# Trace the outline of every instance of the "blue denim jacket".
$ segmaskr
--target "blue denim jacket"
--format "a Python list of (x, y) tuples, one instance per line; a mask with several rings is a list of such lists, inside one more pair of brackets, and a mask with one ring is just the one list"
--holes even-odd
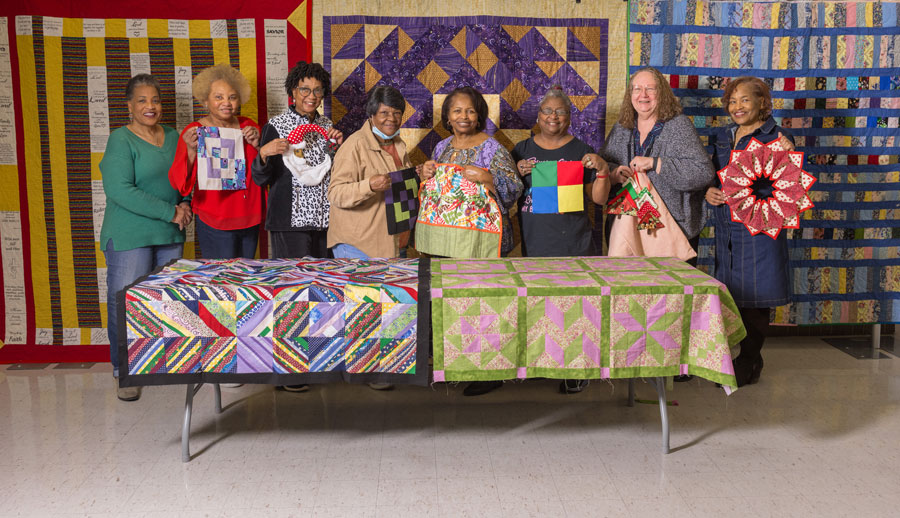
[[(738, 307), (768, 308), (790, 303), (791, 280), (788, 264), (788, 252), (786, 232), (782, 231), (776, 240), (764, 234), (753, 236), (742, 223), (733, 222), (728, 204), (712, 207), (715, 224), (715, 277), (727, 286)], [(750, 135), (744, 137), (733, 147), (733, 142), (737, 126), (733, 124), (721, 129), (709, 139), (714, 149), (713, 163), (717, 172), (729, 163), (732, 149), (745, 150), (752, 137), (765, 144), (779, 138), (779, 132), (793, 141), (793, 135), (776, 124), (771, 116), (764, 124)], [(720, 185), (717, 176), (716, 185)]]

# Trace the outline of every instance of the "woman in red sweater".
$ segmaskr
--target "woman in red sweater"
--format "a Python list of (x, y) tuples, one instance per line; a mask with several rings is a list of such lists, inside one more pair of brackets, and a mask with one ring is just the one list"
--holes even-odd
[[(183, 196), (192, 195), (192, 209), (196, 219), (197, 238), (202, 257), (224, 259), (241, 257), (252, 258), (255, 254), (260, 228), (265, 212), (263, 190), (249, 179), (249, 165), (257, 155), (260, 133), (259, 125), (251, 119), (237, 115), (241, 105), (248, 100), (251, 92), (250, 85), (240, 72), (226, 64), (219, 64), (204, 70), (193, 79), (193, 97), (207, 109), (207, 115), (187, 126), (181, 134), (174, 161), (169, 171), (169, 181)], [(237, 171), (234, 181), (210, 181), (211, 175), (198, 185), (198, 161), (211, 159), (202, 157), (198, 160), (198, 130), (201, 126), (240, 129), (243, 136), (244, 162), (236, 165)]]

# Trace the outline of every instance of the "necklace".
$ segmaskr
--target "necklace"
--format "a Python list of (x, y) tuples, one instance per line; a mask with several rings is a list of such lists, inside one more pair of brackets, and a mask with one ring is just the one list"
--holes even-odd
[(164, 143), (164, 131), (157, 131), (157, 128), (162, 129), (157, 125), (153, 126), (149, 131), (149, 135), (148, 135), (141, 131), (137, 131), (135, 127), (129, 125), (129, 129), (136, 135), (143, 140), (156, 147), (161, 147)]

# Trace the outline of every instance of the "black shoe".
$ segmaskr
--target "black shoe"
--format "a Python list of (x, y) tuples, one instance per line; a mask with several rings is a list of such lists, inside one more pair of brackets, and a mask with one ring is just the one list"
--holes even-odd
[(571, 394), (578, 393), (582, 391), (588, 386), (590, 381), (586, 379), (567, 379), (560, 383), (559, 389), (561, 393), (566, 394)]
[(673, 377), (673, 381), (676, 382), (686, 382), (691, 380), (695, 377), (692, 375), (679, 375)]
[(297, 385), (277, 386), (276, 388), (279, 390), (298, 393), (301, 392), (306, 392), (310, 390), (309, 384), (299, 384)]
[(763, 361), (761, 356), (750, 359), (746, 359), (739, 355), (734, 361), (734, 370), (738, 388), (750, 384), (754, 384), (758, 382), (760, 377), (761, 371), (763, 367)]
[(503, 384), (503, 382), (498, 380), (499, 381), (476, 381), (472, 382), (464, 389), (463, 394), (465, 396), (477, 396), (485, 394), (500, 388)]

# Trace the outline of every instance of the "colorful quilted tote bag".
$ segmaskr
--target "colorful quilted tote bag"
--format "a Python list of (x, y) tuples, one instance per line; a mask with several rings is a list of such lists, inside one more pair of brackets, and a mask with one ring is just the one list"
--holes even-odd
[(500, 256), (502, 221), (499, 205), (489, 194), (483, 185), (472, 182), (463, 177), (463, 168), (454, 164), (438, 164), (435, 175), (424, 183), (419, 194), (420, 209), (415, 232), (416, 250), (431, 255), (458, 258), (487, 258)]

